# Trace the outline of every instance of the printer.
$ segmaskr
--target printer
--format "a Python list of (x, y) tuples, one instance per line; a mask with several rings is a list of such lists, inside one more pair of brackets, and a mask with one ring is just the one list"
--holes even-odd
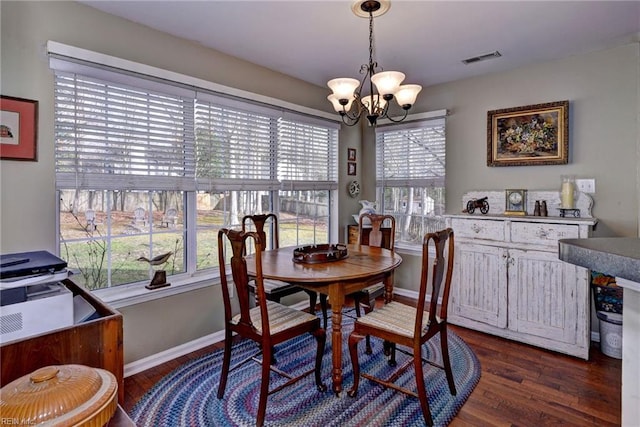
[(74, 322), (73, 294), (61, 281), (68, 276), (65, 261), (46, 251), (26, 252), (0, 255), (0, 344), (61, 328), (71, 326)]

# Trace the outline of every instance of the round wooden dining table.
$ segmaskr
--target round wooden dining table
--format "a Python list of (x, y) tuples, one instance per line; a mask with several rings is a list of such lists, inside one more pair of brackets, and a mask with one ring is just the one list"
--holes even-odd
[[(315, 263), (302, 263), (293, 261), (293, 252), (297, 247), (293, 246), (264, 251), (262, 257), (262, 269), (264, 278), (282, 281), (329, 296), (332, 312), (332, 375), (333, 391), (338, 395), (342, 390), (342, 309), (345, 303), (345, 296), (374, 284), (383, 282), (385, 286), (385, 301), (389, 302), (392, 298), (393, 284), (393, 272), (402, 263), (402, 258), (395, 252), (382, 248), (353, 244), (348, 244), (347, 248), (348, 256), (340, 260)], [(249, 275), (255, 275), (255, 261), (251, 255), (246, 258)]]

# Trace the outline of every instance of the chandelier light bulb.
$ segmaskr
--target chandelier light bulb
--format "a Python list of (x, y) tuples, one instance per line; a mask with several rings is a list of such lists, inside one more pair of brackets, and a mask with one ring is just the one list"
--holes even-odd
[(405, 74), (401, 72), (393, 71), (385, 71), (374, 74), (371, 78), (371, 80), (376, 87), (378, 91), (383, 97), (386, 95), (394, 95), (397, 91), (400, 85), (405, 78)]
[(399, 88), (395, 95), (397, 103), (404, 109), (410, 108), (415, 102), (419, 93), (422, 89), (421, 85), (413, 84), (399, 86)]
[(352, 101), (354, 98), (354, 93), (360, 84), (360, 83), (357, 79), (349, 78), (337, 78), (331, 80), (327, 83), (328, 87), (333, 91), (333, 95), (335, 95), (338, 100), (345, 100)]
[(379, 115), (384, 109), (387, 103), (385, 99), (381, 98), (379, 94), (373, 96), (374, 101), (372, 104), (372, 96), (370, 95), (366, 96), (361, 99), (362, 103), (367, 109), (370, 115)]
[(344, 105), (340, 104), (340, 100), (335, 94), (331, 94), (327, 96), (327, 99), (331, 102), (333, 106), (335, 111), (339, 113), (343, 113), (350, 110), (353, 102), (353, 97), (349, 100), (348, 100), (347, 104), (343, 106)]

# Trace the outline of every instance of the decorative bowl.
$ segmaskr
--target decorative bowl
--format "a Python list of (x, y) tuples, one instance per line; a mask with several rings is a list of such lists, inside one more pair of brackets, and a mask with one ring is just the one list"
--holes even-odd
[(312, 245), (296, 248), (293, 252), (293, 261), (299, 263), (305, 263), (309, 264), (331, 262), (340, 260), (346, 258), (348, 255), (347, 247), (343, 244), (322, 244), (318, 245)]

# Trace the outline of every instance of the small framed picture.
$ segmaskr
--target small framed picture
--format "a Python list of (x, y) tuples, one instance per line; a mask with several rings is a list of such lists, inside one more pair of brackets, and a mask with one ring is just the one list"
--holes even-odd
[(348, 162), (348, 175), (356, 175), (356, 163), (354, 162)]
[(0, 159), (36, 161), (37, 126), (38, 101), (24, 99), (6, 96), (0, 96)]
[(348, 148), (348, 161), (353, 162), (357, 161), (356, 160), (356, 149), (352, 148)]

